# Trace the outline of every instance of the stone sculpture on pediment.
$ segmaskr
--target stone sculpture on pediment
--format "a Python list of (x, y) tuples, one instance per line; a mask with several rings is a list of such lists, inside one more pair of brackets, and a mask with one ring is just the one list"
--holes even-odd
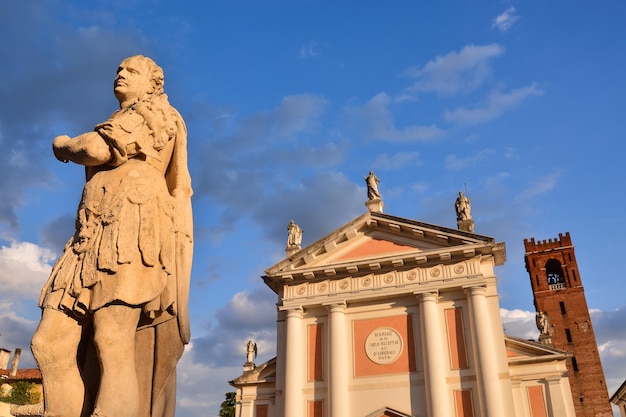
[(374, 171), (370, 170), (368, 176), (364, 177), (367, 187), (367, 194), (368, 200), (373, 200), (382, 198), (378, 189), (378, 184), (380, 181), (373, 172)]
[(455, 202), (455, 208), (458, 221), (470, 220), (472, 219), (471, 214), (471, 204), (469, 198), (459, 191), (459, 195)]
[[(173, 417), (175, 406), (176, 364), (191, 336), (187, 310), (193, 241), (191, 201), (191, 181), (187, 165), (187, 131), (182, 117), (170, 104), (163, 90), (163, 70), (150, 58), (139, 55), (125, 59), (119, 66), (114, 84), (114, 93), (121, 107), (92, 131), (75, 137), (59, 136), (53, 141), (53, 150), (57, 159), (86, 166), (86, 181), (77, 213), (76, 232), (67, 244), (42, 291), (39, 305), (44, 312), (32, 342), (32, 350), (43, 376), (46, 416), (81, 417)], [(16, 414), (26, 412), (18, 408)]]
[(288, 231), (287, 248), (295, 248), (300, 249), (302, 240), (303, 230), (291, 219), (288, 226)]
[(251, 340), (250, 339), (247, 343), (246, 348), (247, 353), (246, 358), (247, 359), (246, 363), (253, 364), (255, 359), (257, 355), (257, 345)]
[(544, 312), (542, 311), (538, 311), (535, 318), (537, 327), (540, 332), (541, 335), (549, 335), (550, 323), (548, 315)]

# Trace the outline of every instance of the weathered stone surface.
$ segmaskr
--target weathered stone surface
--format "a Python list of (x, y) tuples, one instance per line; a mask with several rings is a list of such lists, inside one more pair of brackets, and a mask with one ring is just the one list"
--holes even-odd
[(193, 240), (191, 202), (191, 182), (187, 166), (186, 128), (182, 117), (169, 103), (163, 91), (163, 71), (152, 60), (143, 56), (133, 56), (120, 63), (113, 90), (121, 106), (106, 121), (97, 125), (93, 131), (75, 137), (59, 136), (53, 141), (53, 151), (58, 160), (86, 165), (86, 182), (78, 210), (75, 235), (70, 239), (42, 291), (40, 306), (43, 310), (42, 319), (32, 341), (32, 349), (43, 376), (46, 415), (69, 417), (96, 416), (100, 417), (173, 416), (175, 405), (176, 364), (190, 338), (187, 307)]

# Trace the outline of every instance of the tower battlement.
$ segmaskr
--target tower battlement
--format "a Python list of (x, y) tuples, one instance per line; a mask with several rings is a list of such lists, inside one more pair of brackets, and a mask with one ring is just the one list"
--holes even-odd
[(566, 232), (565, 235), (559, 233), (558, 239), (550, 239), (546, 240), (536, 241), (534, 237), (530, 239), (524, 239), (524, 244), (526, 253), (530, 253), (542, 251), (547, 251), (562, 248), (569, 247), (573, 246), (569, 232)]

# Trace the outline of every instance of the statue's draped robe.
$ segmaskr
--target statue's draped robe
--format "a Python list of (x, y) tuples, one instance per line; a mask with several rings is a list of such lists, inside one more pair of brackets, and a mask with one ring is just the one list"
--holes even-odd
[[(40, 307), (61, 309), (80, 320), (110, 303), (121, 303), (142, 308), (142, 312), (136, 335), (136, 359), (140, 396), (140, 417), (162, 417), (174, 415), (176, 378), (175, 367), (190, 336), (189, 318), (187, 313), (193, 241), (191, 201), (191, 181), (187, 165), (187, 132), (182, 118), (174, 108), (165, 103), (165, 117), (152, 111), (150, 106), (120, 110), (104, 123), (95, 127), (97, 131), (107, 125), (113, 126), (118, 134), (113, 138), (103, 137), (111, 149), (112, 159), (107, 165), (87, 168), (87, 180), (78, 209), (75, 234), (68, 242), (42, 291)], [(86, 381), (99, 380), (99, 376), (90, 376), (89, 372), (100, 372), (93, 366), (84, 365), (83, 372)]]

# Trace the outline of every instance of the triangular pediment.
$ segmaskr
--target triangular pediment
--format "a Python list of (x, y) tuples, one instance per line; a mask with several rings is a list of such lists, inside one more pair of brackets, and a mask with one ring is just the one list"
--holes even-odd
[(414, 416), (388, 407), (384, 407), (371, 413), (364, 417), (412, 417)]
[(240, 376), (229, 382), (229, 384), (236, 387), (246, 385), (257, 385), (263, 383), (274, 383), (276, 376), (276, 359), (275, 357), (266, 362), (254, 367), (252, 370), (246, 371)]
[(564, 359), (568, 355), (564, 352), (553, 347), (535, 341), (518, 338), (506, 335), (505, 338), (506, 354), (510, 363), (524, 362), (551, 361), (558, 359)]
[(293, 281), (306, 280), (316, 277), (326, 277), (354, 273), (358, 271), (365, 272), (411, 265), (425, 266), (446, 263), (458, 262), (479, 256), (490, 255), (494, 256), (496, 265), (502, 264), (505, 258), (504, 243), (495, 243), (493, 238), (486, 236), (381, 213), (368, 212), (267, 269), (265, 280), (274, 290), (278, 288), (271, 281), (285, 279)]

